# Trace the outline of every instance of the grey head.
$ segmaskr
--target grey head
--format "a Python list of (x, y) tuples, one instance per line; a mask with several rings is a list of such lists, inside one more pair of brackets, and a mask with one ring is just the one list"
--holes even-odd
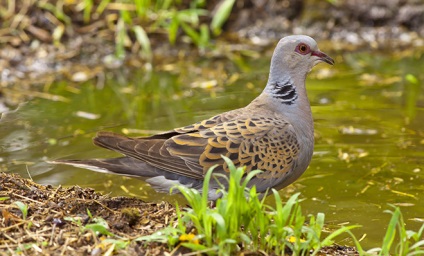
[(280, 80), (285, 76), (289, 76), (295, 79), (302, 79), (304, 80), (308, 72), (317, 64), (321, 62), (325, 62), (331, 65), (334, 65), (334, 60), (324, 53), (320, 51), (316, 42), (313, 38), (305, 35), (293, 35), (282, 38), (277, 45), (274, 51), (271, 62), (269, 82), (272, 82)]
[[(299, 97), (306, 97), (305, 84), (306, 76), (313, 67), (319, 63), (324, 62), (332, 65), (334, 64), (334, 60), (326, 54), (320, 51), (316, 42), (313, 38), (305, 35), (293, 35), (282, 38), (277, 45), (274, 51), (271, 61), (269, 77), (264, 93), (276, 99), (285, 106), (295, 104)], [(299, 101), (301, 102), (307, 99), (301, 100)]]

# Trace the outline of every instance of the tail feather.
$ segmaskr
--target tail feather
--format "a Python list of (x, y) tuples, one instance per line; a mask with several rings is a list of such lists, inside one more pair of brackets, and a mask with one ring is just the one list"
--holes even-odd
[[(143, 180), (150, 184), (155, 190), (162, 192), (169, 192), (171, 188), (177, 185), (182, 185), (191, 188), (201, 189), (202, 184), (202, 180), (186, 177), (157, 168), (139, 160), (127, 157), (118, 157), (120, 158), (104, 159), (72, 160), (60, 160), (48, 161), (49, 163), (56, 164), (63, 164), (94, 171), (103, 173), (114, 174), (138, 178)], [(178, 190), (174, 190), (175, 193)]]
[(146, 178), (158, 176), (160, 171), (155, 167), (149, 165), (141, 161), (134, 159), (126, 157), (119, 157), (121, 158), (103, 159), (74, 160), (61, 160), (49, 161), (49, 163), (70, 165), (75, 167), (87, 169), (98, 172), (105, 173), (115, 174), (134, 177), (141, 178)]

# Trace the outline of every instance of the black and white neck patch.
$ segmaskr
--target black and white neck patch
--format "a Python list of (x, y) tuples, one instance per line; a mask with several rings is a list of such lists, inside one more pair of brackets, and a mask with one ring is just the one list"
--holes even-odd
[(298, 96), (296, 89), (293, 83), (289, 78), (288, 80), (281, 82), (275, 82), (272, 86), (272, 95), (273, 97), (278, 99), (284, 104), (291, 105), (297, 100)]

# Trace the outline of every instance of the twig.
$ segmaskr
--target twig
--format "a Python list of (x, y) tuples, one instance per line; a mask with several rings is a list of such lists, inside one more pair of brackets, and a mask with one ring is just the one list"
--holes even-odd
[(28, 166), (27, 164), (26, 166), (26, 170), (29, 176), (29, 177), (31, 180), (31, 181), (35, 182), (34, 181), (29, 171)]
[(63, 243), (63, 247), (62, 250), (60, 254), (61, 256), (64, 255), (69, 242), (69, 237), (67, 237), (64, 244)]
[(53, 226), (50, 238), (49, 245), (53, 245), (53, 238), (55, 234), (56, 225), (53, 225)]
[(54, 198), (57, 193), (59, 190), (60, 188), (61, 190), (62, 186), (60, 184), (56, 189), (49, 197), (50, 198)]
[(43, 204), (45, 203), (29, 198), (18, 194), (12, 193), (12, 195), (25, 199), (29, 201), (31, 201), (39, 204)]
[[(92, 200), (89, 200), (90, 201), (94, 202), (98, 204), (105, 209), (113, 213), (115, 213), (118, 211), (115, 211), (106, 206), (98, 201), (94, 199), (90, 199)], [(86, 202), (88, 201), (88, 199), (83, 199), (77, 198), (77, 200), (80, 200)]]
[(7, 238), (11, 241), (16, 244), (17, 243), (19, 243), (17, 241), (8, 235), (7, 235), (4, 231), (3, 236)]
[(23, 221), (21, 222), (8, 227), (0, 229), (0, 233), (5, 233), (5, 231), (12, 229), (26, 223), (26, 222)]

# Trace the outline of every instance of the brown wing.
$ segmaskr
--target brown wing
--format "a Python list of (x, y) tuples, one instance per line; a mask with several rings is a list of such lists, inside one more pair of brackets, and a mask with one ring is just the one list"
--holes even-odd
[[(192, 178), (201, 179), (209, 168), (216, 164), (220, 165), (215, 171), (229, 171), (220, 155), (228, 156), (236, 165), (243, 165), (247, 167), (247, 171), (254, 169), (260, 169), (264, 171), (258, 178), (279, 177), (291, 169), (299, 151), (299, 146), (294, 133), (290, 124), (278, 119), (268, 118), (241, 118), (231, 121), (223, 122), (214, 117), (215, 125), (207, 120), (200, 122), (192, 127), (180, 128), (168, 133), (160, 134), (146, 138), (129, 138), (111, 133), (101, 132), (94, 140), (95, 144), (110, 149), (117, 151), (123, 154), (146, 162), (158, 168)], [(179, 134), (185, 130), (190, 133)]]
[[(165, 170), (193, 178), (200, 179), (204, 176), (202, 169), (198, 167), (198, 164), (185, 160), (180, 157), (170, 155), (168, 151), (163, 146), (166, 140), (175, 136), (187, 133), (192, 133), (192, 136), (197, 136), (199, 131), (210, 128), (228, 120), (234, 119), (242, 113), (241, 109), (236, 109), (193, 124), (188, 126), (177, 128), (173, 130), (148, 137), (138, 138), (130, 138), (117, 134), (109, 132), (99, 132), (93, 140), (96, 145), (119, 152), (130, 157), (141, 160), (161, 169)], [(198, 162), (198, 159), (193, 159), (193, 161)], [(201, 146), (203, 145), (198, 145), (192, 144), (196, 146)]]
[(265, 171), (257, 177), (260, 178), (280, 177), (292, 168), (298, 156), (299, 150), (299, 145), (291, 125), (288, 123), (279, 119), (256, 117), (258, 118), (243, 118), (232, 121), (222, 123), (208, 129), (195, 133), (191, 133), (175, 136), (165, 142), (164, 147), (171, 155), (179, 157), (185, 160), (189, 165), (191, 170), (205, 174), (210, 167), (216, 164), (220, 166), (215, 170), (229, 171), (221, 156), (221, 154), (231, 159), (236, 165), (245, 166), (247, 171), (258, 169)]
[[(166, 139), (136, 138), (130, 138), (117, 134), (109, 132), (99, 132), (93, 140), (96, 145), (119, 152), (129, 157), (140, 160), (160, 169), (183, 175), (189, 177), (197, 179), (203, 178), (203, 172), (196, 172), (195, 169), (191, 170), (188, 166), (188, 163), (181, 158), (170, 155), (167, 150), (162, 150)], [(140, 170), (140, 176), (142, 176), (143, 170)]]

